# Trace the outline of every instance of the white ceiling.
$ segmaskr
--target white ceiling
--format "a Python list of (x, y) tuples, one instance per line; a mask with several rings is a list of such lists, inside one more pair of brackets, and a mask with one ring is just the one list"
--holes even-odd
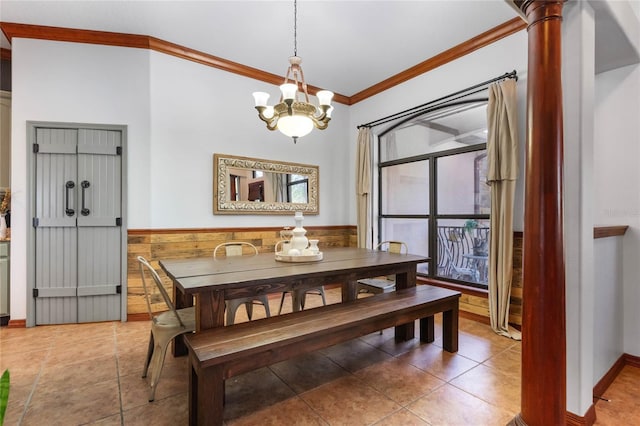
[[(307, 83), (348, 96), (356, 93), (478, 35), (517, 16), (515, 9), (503, 0), (342, 1), (330, 0), (321, 1), (298, 0), (297, 45)], [(287, 58), (293, 54), (293, 1), (152, 1), (148, 0), (110, 1), (90, 0), (62, 1), (0, 0), (0, 21), (146, 35), (181, 45), (278, 75), (283, 75), (288, 65)], [(2, 34), (1, 47), (11, 48)]]

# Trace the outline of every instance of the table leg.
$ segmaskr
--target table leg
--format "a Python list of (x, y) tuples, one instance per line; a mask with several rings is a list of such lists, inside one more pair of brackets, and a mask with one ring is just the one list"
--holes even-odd
[[(181, 292), (174, 281), (173, 284), (173, 296), (174, 304), (177, 309), (185, 308), (193, 306), (193, 298), (191, 295), (185, 294)], [(179, 335), (174, 338), (172, 343), (171, 350), (174, 357), (187, 355), (187, 349), (184, 343), (183, 336)]]
[(196, 333), (207, 329), (224, 326), (224, 318), (225, 306), (224, 293), (221, 291), (204, 291), (196, 295), (197, 300), (196, 307)]
[[(402, 289), (416, 286), (417, 268), (415, 264), (413, 266), (409, 266), (403, 271), (396, 272), (396, 289)], [(395, 327), (395, 341), (405, 341), (413, 339), (415, 335), (415, 324), (412, 320), (412, 322)]]
[(434, 316), (430, 316), (428, 317), (420, 319), (420, 339), (422, 342), (429, 343), (433, 342), (435, 339), (435, 333)]
[(357, 281), (346, 281), (342, 283), (341, 290), (342, 301), (343, 303), (347, 301), (352, 301), (357, 299)]

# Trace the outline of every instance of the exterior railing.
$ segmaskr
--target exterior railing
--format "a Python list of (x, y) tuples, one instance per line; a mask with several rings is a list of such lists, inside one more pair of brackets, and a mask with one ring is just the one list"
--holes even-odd
[(478, 227), (469, 229), (459, 226), (442, 226), (438, 228), (437, 240), (438, 250), (437, 275), (441, 277), (450, 278), (486, 285), (488, 281), (488, 257), (490, 228), (486, 227)]

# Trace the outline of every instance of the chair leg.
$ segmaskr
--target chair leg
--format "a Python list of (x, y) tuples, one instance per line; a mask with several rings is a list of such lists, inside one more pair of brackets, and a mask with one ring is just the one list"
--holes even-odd
[(285, 297), (287, 293), (285, 290), (282, 294), (280, 302), (279, 310), (278, 311), (278, 315), (280, 315), (284, 304), (285, 298)]
[(154, 350), (152, 366), (151, 381), (151, 386), (149, 396), (149, 402), (154, 401), (155, 397), (155, 392), (161, 375), (165, 357), (169, 341), (161, 343), (163, 345), (157, 345)]
[(253, 301), (250, 301), (245, 303), (245, 307), (247, 314), (248, 320), (252, 320), (253, 310)]
[(323, 305), (324, 306), (326, 306), (326, 300), (325, 291), (323, 286), (322, 285), (319, 289), (320, 294), (322, 299)]
[(142, 375), (142, 378), (146, 378), (147, 376), (148, 371), (154, 348), (154, 341), (153, 332), (150, 332), (149, 344), (148, 345), (148, 350)]
[(238, 307), (239, 309), (240, 304), (236, 303), (238, 301), (234, 299), (233, 299), (226, 301), (226, 313), (227, 325), (233, 325), (235, 321), (235, 317)]
[(272, 315), (270, 315), (270, 310), (268, 298), (266, 295), (258, 297), (260, 301), (263, 305), (265, 310), (266, 317), (268, 318)]
[(300, 302), (300, 309), (304, 311), (306, 299), (306, 292), (304, 291), (302, 291), (299, 298)]

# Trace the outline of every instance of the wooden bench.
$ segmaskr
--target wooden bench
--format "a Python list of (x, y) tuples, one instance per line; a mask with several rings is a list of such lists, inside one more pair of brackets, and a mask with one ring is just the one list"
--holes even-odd
[(379, 330), (420, 320), (420, 340), (424, 342), (434, 342), (434, 314), (443, 312), (443, 348), (451, 353), (458, 350), (458, 314), (459, 292), (431, 286), (418, 286), (411, 288), (309, 310), (223, 327), (209, 329), (202, 332), (185, 336), (191, 367), (189, 383), (189, 420), (191, 425), (223, 425), (224, 381), (234, 376), (310, 352), (366, 335)]

